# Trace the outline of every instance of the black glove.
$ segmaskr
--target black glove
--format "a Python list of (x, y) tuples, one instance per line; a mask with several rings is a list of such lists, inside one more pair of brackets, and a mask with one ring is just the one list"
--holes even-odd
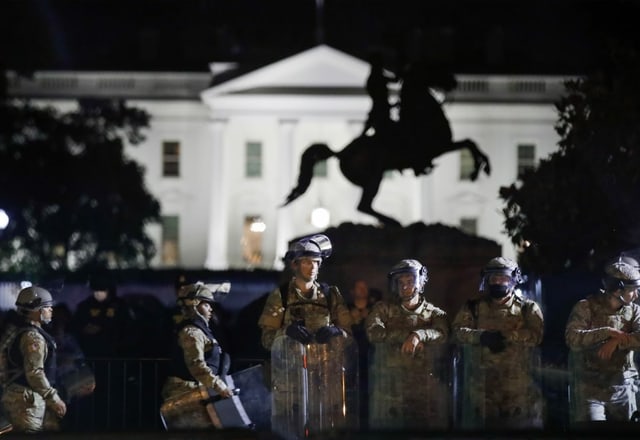
[(312, 340), (312, 335), (310, 331), (306, 327), (300, 323), (291, 323), (286, 329), (286, 335), (291, 338), (303, 344), (309, 344)]
[(325, 326), (318, 329), (315, 336), (317, 342), (323, 344), (328, 343), (331, 338), (338, 336), (342, 336), (343, 334), (342, 330), (335, 326), (331, 325), (329, 326)]
[(480, 345), (487, 347), (494, 353), (498, 353), (503, 351), (506, 347), (505, 338), (501, 332), (497, 331), (483, 331), (480, 336)]

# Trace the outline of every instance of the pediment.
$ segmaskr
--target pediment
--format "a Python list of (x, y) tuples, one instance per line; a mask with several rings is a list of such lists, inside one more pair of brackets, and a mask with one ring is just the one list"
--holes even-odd
[(324, 90), (328, 94), (334, 94), (338, 91), (342, 91), (347, 94), (365, 93), (364, 89), (369, 70), (369, 66), (367, 62), (325, 45), (319, 45), (310, 49), (209, 88), (201, 94), (204, 101), (224, 95), (245, 94), (321, 94)]

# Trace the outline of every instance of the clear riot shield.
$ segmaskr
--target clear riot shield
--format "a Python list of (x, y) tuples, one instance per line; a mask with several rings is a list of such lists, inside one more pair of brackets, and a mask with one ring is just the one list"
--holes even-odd
[(377, 343), (372, 345), (370, 352), (369, 375), (369, 427), (378, 430), (446, 430), (450, 425), (450, 361), (448, 344), (426, 346), (413, 356), (402, 354), (398, 344)]
[(272, 404), (271, 428), (273, 432), (288, 440), (306, 438), (310, 436), (337, 430), (354, 429), (359, 428), (358, 403), (358, 366), (357, 345), (352, 338), (332, 338), (328, 344), (319, 344), (313, 343), (304, 345), (286, 336), (276, 338), (271, 351)]
[(488, 348), (477, 345), (466, 345), (459, 347), (454, 360), (455, 375), (454, 386), (455, 426), (460, 429), (477, 430), (487, 429), (494, 430), (516, 430), (539, 429), (543, 427), (543, 403), (541, 391), (533, 376), (533, 372), (540, 369), (539, 350), (521, 346), (513, 346), (500, 353), (492, 353)]

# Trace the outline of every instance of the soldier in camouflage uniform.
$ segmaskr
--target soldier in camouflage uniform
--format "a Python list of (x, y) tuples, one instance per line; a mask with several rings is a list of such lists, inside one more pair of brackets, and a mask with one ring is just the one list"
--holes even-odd
[[(174, 343), (169, 370), (169, 375), (162, 389), (162, 396), (165, 402), (170, 399), (179, 397), (198, 390), (202, 386), (212, 389), (223, 398), (230, 398), (233, 394), (221, 376), (225, 372), (224, 355), (219, 344), (209, 327), (209, 322), (213, 315), (214, 293), (202, 283), (184, 285), (179, 289), (177, 302), (181, 306), (184, 319), (176, 326), (176, 339)], [(173, 426), (170, 428), (200, 428), (213, 426), (203, 406), (202, 411), (186, 414), (178, 422), (181, 426)]]
[[(339, 371), (344, 364), (343, 347), (351, 338), (351, 320), (350, 313), (338, 288), (316, 281), (321, 262), (330, 255), (332, 249), (330, 241), (325, 235), (318, 234), (300, 240), (292, 244), (284, 258), (294, 274), (290, 281), (275, 289), (268, 297), (258, 322), (262, 332), (261, 341), (264, 347), (271, 351), (273, 400), (272, 415), (272, 430), (287, 439), (303, 435), (302, 430), (307, 430), (306, 424), (315, 417), (323, 417), (318, 413), (312, 414), (324, 399), (333, 402), (330, 409), (323, 408), (328, 417), (337, 409), (333, 403), (341, 400), (341, 382), (338, 373), (328, 375), (326, 371)], [(297, 373), (304, 368), (304, 376), (287, 376), (289, 369), (292, 375)], [(315, 379), (322, 382), (318, 390), (312, 383)], [(312, 429), (321, 429), (320, 422), (316, 421)], [(296, 361), (305, 358), (302, 366)]]
[[(336, 286), (321, 286), (316, 279), (323, 259), (331, 254), (331, 244), (326, 236), (318, 234), (294, 243), (285, 258), (294, 274), (283, 292), (281, 285), (269, 295), (258, 323), (262, 331), (262, 344), (269, 351), (275, 339), (284, 334), (304, 344), (314, 340), (325, 342), (334, 337), (345, 337), (351, 333), (351, 320), (350, 313), (340, 292)], [(328, 246), (328, 250), (321, 247)], [(284, 294), (287, 298), (283, 299)]]
[(440, 376), (449, 369), (446, 343), (449, 335), (449, 325), (446, 313), (426, 300), (422, 293), (428, 278), (427, 268), (414, 259), (401, 260), (388, 274), (390, 290), (395, 300), (377, 302), (366, 319), (366, 333), (373, 346), (373, 358), (371, 364), (372, 395), (370, 401), (370, 427), (378, 429), (446, 429), (448, 424), (448, 397), (447, 378)]
[(51, 321), (53, 301), (51, 294), (43, 288), (33, 286), (20, 290), (16, 302), (17, 311), (23, 317), (22, 322), (18, 323), (13, 339), (6, 346), (5, 353), (9, 377), (2, 398), (2, 403), (7, 416), (15, 431), (22, 432), (54, 431), (59, 429), (59, 422), (66, 412), (66, 406), (60, 397), (55, 387), (56, 345), (54, 339), (41, 326)]
[(566, 342), (570, 349), (570, 368), (572, 372), (572, 421), (576, 423), (595, 421), (628, 421), (636, 408), (635, 383), (639, 377), (633, 358), (633, 350), (640, 347), (640, 307), (633, 302), (637, 299), (640, 285), (640, 271), (627, 262), (621, 259), (606, 265), (603, 280), (603, 290), (580, 301), (573, 308), (566, 327), (565, 336)]
[(480, 291), (484, 294), (480, 298), (471, 300), (464, 304), (453, 321), (452, 332), (455, 342), (461, 345), (463, 354), (464, 396), (462, 422), (464, 428), (517, 429), (541, 427), (542, 404), (540, 391), (532, 379), (532, 369), (536, 356), (533, 348), (541, 343), (543, 335), (543, 317), (540, 307), (533, 301), (522, 297), (516, 286), (524, 281), (518, 265), (510, 259), (499, 257), (490, 260), (483, 270)]

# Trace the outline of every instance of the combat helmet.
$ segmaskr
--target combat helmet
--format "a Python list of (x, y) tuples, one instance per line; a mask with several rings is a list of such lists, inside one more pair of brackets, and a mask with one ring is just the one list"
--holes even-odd
[(230, 290), (230, 283), (226, 282), (219, 284), (206, 285), (201, 281), (195, 283), (183, 285), (178, 291), (177, 300), (180, 305), (194, 306), (203, 301), (212, 304), (219, 302)]
[(606, 292), (613, 292), (618, 290), (622, 290), (635, 288), (636, 289), (640, 287), (640, 270), (628, 262), (620, 259), (606, 265), (604, 270), (605, 274), (601, 281)]
[(321, 258), (323, 260), (329, 257), (332, 252), (332, 246), (331, 242), (327, 236), (323, 234), (316, 234), (311, 236), (305, 237), (291, 244), (284, 258), (286, 262), (291, 262), (303, 257)]
[(19, 312), (29, 312), (39, 310), (45, 307), (53, 307), (53, 298), (49, 291), (43, 288), (35, 286), (31, 286), (22, 289), (18, 294), (15, 304)]
[[(512, 289), (517, 285), (525, 282), (526, 280), (516, 262), (508, 258), (502, 257), (497, 257), (490, 260), (481, 271), (481, 280), (479, 290), (482, 291), (488, 291), (491, 296), (498, 297), (503, 297)], [(500, 287), (490, 284), (490, 280), (491, 276), (496, 274), (509, 276), (509, 281), (508, 285)]]
[(406, 274), (408, 273), (414, 275), (415, 283), (415, 291), (418, 293), (422, 293), (425, 285), (429, 279), (427, 268), (418, 261), (414, 259), (403, 259), (392, 267), (387, 276), (389, 284), (389, 289), (392, 294), (397, 295), (398, 293), (397, 276), (401, 274)]

